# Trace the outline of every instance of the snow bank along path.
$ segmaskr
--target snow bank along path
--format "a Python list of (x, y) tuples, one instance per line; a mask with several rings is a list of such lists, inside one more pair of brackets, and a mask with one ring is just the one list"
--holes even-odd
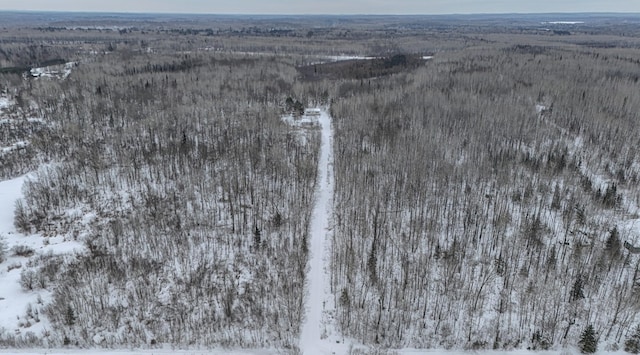
[(329, 223), (332, 213), (333, 193), (334, 189), (333, 158), (333, 138), (331, 126), (331, 120), (327, 111), (323, 109), (318, 119), (321, 129), (321, 143), (318, 167), (315, 197), (315, 203), (311, 219), (308, 244), (309, 256), (307, 277), (305, 283), (305, 316), (301, 326), (300, 343), (300, 349), (304, 355), (319, 354), (333, 354), (332, 345), (326, 338), (326, 331), (322, 331), (326, 325), (322, 320), (326, 305), (330, 304), (329, 265)]

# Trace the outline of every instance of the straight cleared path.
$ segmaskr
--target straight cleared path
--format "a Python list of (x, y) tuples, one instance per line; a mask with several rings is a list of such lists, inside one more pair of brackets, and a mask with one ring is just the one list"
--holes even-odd
[(335, 352), (335, 346), (327, 339), (326, 320), (323, 320), (323, 313), (328, 305), (332, 304), (329, 281), (329, 231), (330, 221), (333, 211), (334, 176), (333, 171), (333, 138), (331, 124), (331, 119), (327, 111), (322, 110), (319, 120), (322, 136), (318, 167), (315, 197), (315, 203), (310, 224), (310, 232), (308, 244), (309, 252), (308, 270), (305, 285), (305, 316), (301, 326), (300, 349), (304, 355), (321, 354), (331, 354)]

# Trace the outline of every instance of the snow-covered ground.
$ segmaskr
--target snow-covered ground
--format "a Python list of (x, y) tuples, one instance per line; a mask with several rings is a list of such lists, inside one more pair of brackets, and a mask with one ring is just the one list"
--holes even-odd
[(327, 316), (332, 310), (333, 298), (330, 291), (329, 278), (330, 223), (332, 218), (333, 208), (334, 177), (333, 172), (333, 139), (330, 116), (326, 110), (322, 110), (318, 118), (318, 122), (321, 128), (321, 144), (319, 160), (315, 201), (310, 227), (309, 256), (305, 295), (305, 318), (301, 326), (300, 349), (303, 354), (323, 354), (346, 353), (346, 345), (339, 342), (333, 330), (333, 326)]
[(267, 350), (234, 350), (230, 349), (218, 350), (206, 350), (201, 351), (193, 350), (152, 349), (146, 350), (118, 350), (96, 349), (55, 349), (57, 350), (46, 349), (37, 350), (31, 349), (16, 349), (12, 350), (4, 349), (0, 349), (0, 354), (33, 355), (82, 355), (86, 354), (105, 355), (166, 355), (172, 354), (181, 355), (272, 355), (277, 353), (275, 351)]
[[(332, 204), (334, 187), (333, 172), (333, 159), (331, 119), (327, 112), (323, 110), (318, 118), (305, 116), (295, 119), (289, 116), (283, 117), (284, 121), (295, 127), (302, 128), (310, 126), (300, 122), (310, 122), (312, 126), (320, 125), (322, 137), (317, 182), (316, 200), (310, 227), (309, 255), (309, 265), (305, 295), (305, 318), (301, 327), (300, 348), (302, 354), (349, 354), (356, 350), (361, 354), (376, 353), (385, 353), (340, 336), (331, 321), (330, 315), (334, 313), (333, 297), (330, 291), (329, 284), (330, 271), (329, 266), (333, 208)], [(434, 354), (453, 355), (503, 355), (507, 354), (520, 355), (575, 355), (580, 354), (579, 349), (573, 347), (546, 351), (531, 351), (522, 349), (509, 351), (475, 350), (415, 349), (409, 348), (388, 350), (388, 355), (430, 355)], [(606, 351), (602, 348), (595, 354), (623, 354), (623, 350), (615, 351)], [(540, 103), (535, 108), (539, 114), (548, 108)]]
[(29, 142), (25, 141), (20, 141), (15, 143), (10, 146), (2, 147), (0, 147), (0, 153), (6, 153), (14, 150), (26, 148), (29, 144)]
[(63, 65), (57, 65), (44, 67), (34, 68), (31, 69), (30, 72), (33, 77), (43, 77), (63, 79), (67, 78), (71, 73), (73, 67), (77, 65), (77, 62), (68, 62)]
[[(6, 247), (7, 260), (0, 263), (0, 332), (4, 330), (9, 331), (13, 334), (18, 335), (28, 332), (39, 334), (50, 326), (45, 317), (40, 314), (40, 310), (49, 299), (51, 291), (40, 289), (29, 291), (23, 290), (20, 283), (21, 272), (26, 266), (30, 257), (14, 255), (13, 248), (17, 246), (25, 246), (35, 251), (34, 256), (50, 252), (55, 254), (68, 253), (80, 248), (82, 244), (72, 241), (67, 241), (62, 237), (50, 237), (46, 238), (40, 235), (25, 235), (17, 232), (14, 226), (14, 209), (16, 201), (22, 197), (22, 186), (29, 175), (24, 175), (17, 178), (0, 182), (0, 238)], [(31, 308), (31, 312), (26, 311)]]
[[(166, 354), (187, 355), (274, 355), (282, 353), (272, 350), (238, 350), (234, 349), (212, 350), (182, 350), (160, 349), (136, 350), (83, 349), (0, 349), (0, 354), (31, 355), (79, 355), (83, 354), (92, 355), (162, 355)], [(516, 350), (512, 351), (494, 351), (490, 350), (480, 351), (447, 350), (439, 349), (426, 350), (420, 349), (414, 349), (390, 350), (389, 355), (471, 355), (579, 355), (580, 351), (576, 348), (569, 349), (542, 351)], [(630, 354), (620, 350), (616, 352), (598, 351), (594, 355), (611, 354)], [(348, 350), (342, 351), (334, 350), (331, 354), (342, 355), (350, 354)], [(370, 353), (375, 354), (384, 352), (369, 351), (364, 350), (360, 353), (366, 354)]]
[(339, 55), (335, 56), (328, 56), (324, 58), (325, 62), (334, 62), (352, 60), (370, 60), (379, 58), (380, 57), (370, 56), (364, 56), (344, 55)]
[(12, 100), (7, 97), (0, 97), (0, 111), (6, 109), (10, 107), (14, 104), (13, 100)]
[(286, 116), (282, 117), (283, 122), (295, 127), (303, 128), (308, 127), (318, 126), (318, 117), (305, 115), (299, 117), (295, 117), (291, 115)]
[(320, 56), (319, 60), (313, 61), (307, 65), (314, 65), (330, 63), (343, 61), (356, 60), (371, 60), (376, 59), (381, 57), (369, 56), (365, 56), (345, 55), (334, 55), (330, 56)]
[[(367, 347), (345, 341), (336, 332), (331, 316), (334, 312), (333, 298), (329, 286), (330, 271), (329, 266), (332, 229), (334, 180), (333, 167), (333, 135), (330, 115), (326, 110), (321, 110), (320, 115), (306, 118), (312, 123), (311, 127), (320, 126), (321, 141), (315, 201), (310, 227), (308, 275), (305, 287), (305, 318), (301, 326), (300, 349), (302, 354), (349, 354), (354, 347), (368, 354)], [(24, 291), (19, 284), (21, 271), (26, 265), (28, 258), (13, 255), (9, 249), (9, 258), (0, 265), (0, 330), (4, 329), (16, 334), (20, 334), (31, 331), (37, 334), (50, 326), (43, 316), (37, 323), (25, 317), (27, 308), (39, 309), (42, 304), (47, 302), (50, 292), (45, 290)], [(14, 202), (22, 197), (22, 186), (30, 176), (26, 175), (15, 179), (0, 182), (0, 234), (10, 250), (17, 245), (25, 245), (34, 249), (37, 254), (51, 251), (55, 253), (67, 253), (83, 248), (78, 242), (65, 241), (63, 237), (46, 237), (39, 235), (25, 235), (18, 233), (13, 225)], [(57, 355), (94, 354), (214, 354), (249, 355), (275, 354), (282, 353), (273, 349), (255, 350), (174, 350), (166, 349), (131, 350), (81, 349), (0, 349), (0, 354), (20, 354), (24, 355), (39, 354)], [(389, 354), (407, 355), (430, 354), (460, 355), (465, 354), (496, 355), (510, 354), (523, 355), (580, 354), (576, 348), (536, 352), (526, 350), (506, 351), (478, 351), (406, 349), (389, 350)], [(299, 125), (292, 119), (282, 119), (302, 129), (309, 125)], [(601, 350), (596, 354), (610, 354), (614, 353)], [(33, 323), (26, 327), (25, 322)]]
[[(371, 56), (365, 56), (343, 55), (335, 55), (333, 56), (325, 56), (321, 57), (321, 60), (312, 62), (308, 65), (322, 64), (342, 61), (355, 60), (368, 60), (379, 59), (383, 57)], [(426, 55), (420, 58), (424, 60), (432, 60), (434, 56)]]

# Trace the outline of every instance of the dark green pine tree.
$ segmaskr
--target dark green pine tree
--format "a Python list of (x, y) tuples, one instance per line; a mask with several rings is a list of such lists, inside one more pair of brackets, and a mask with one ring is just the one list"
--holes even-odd
[(583, 332), (580, 339), (578, 343), (580, 349), (583, 354), (591, 354), (596, 352), (597, 348), (597, 340), (595, 332), (592, 325), (588, 325)]
[(374, 239), (368, 258), (367, 263), (367, 267), (369, 272), (369, 276), (371, 283), (375, 285), (376, 284), (378, 280), (377, 275), (377, 257), (375, 241)]
[(576, 300), (585, 298), (583, 290), (583, 283), (581, 275), (578, 275), (578, 276), (575, 281), (571, 291), (571, 301), (576, 301)]
[(64, 323), (68, 326), (72, 326), (74, 325), (76, 321), (76, 317), (75, 312), (71, 306), (72, 305), (68, 305), (67, 308), (65, 315)]
[(611, 259), (616, 259), (621, 256), (621, 252), (622, 244), (619, 237), (619, 233), (615, 227), (611, 230), (610, 234), (605, 243), (605, 249), (609, 255)]
[(637, 325), (633, 333), (629, 336), (625, 342), (624, 346), (624, 350), (629, 353), (636, 354), (640, 353), (640, 325)]
[(261, 231), (256, 224), (254, 231), (254, 247), (255, 249), (259, 249), (261, 245)]

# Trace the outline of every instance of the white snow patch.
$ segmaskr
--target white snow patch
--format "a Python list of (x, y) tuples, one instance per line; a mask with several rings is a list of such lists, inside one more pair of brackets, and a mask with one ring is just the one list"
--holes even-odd
[(541, 24), (547, 24), (564, 25), (570, 25), (583, 24), (586, 22), (582, 21), (550, 21), (548, 22), (541, 22)]
[(318, 118), (313, 116), (309, 116), (303, 115), (304, 116), (295, 117), (291, 115), (281, 117), (283, 121), (288, 124), (295, 127), (311, 127), (319, 125)]
[(640, 245), (640, 219), (630, 219), (622, 222), (618, 226), (619, 232), (622, 240), (630, 243), (635, 246)]
[(78, 62), (68, 62), (63, 65), (56, 65), (44, 67), (33, 68), (29, 71), (33, 77), (39, 78), (43, 77), (52, 78), (65, 79), (70, 75), (73, 68)]
[(68, 30), (81, 30), (85, 31), (88, 30), (109, 31), (115, 31), (113, 32), (124, 30), (128, 30), (132, 28), (133, 27), (127, 26), (115, 26), (117, 25), (109, 26), (101, 26), (91, 25), (89, 26), (70, 26), (64, 27)]
[(0, 110), (3, 110), (9, 108), (14, 105), (14, 101), (6, 97), (0, 97)]
[(25, 141), (18, 141), (10, 146), (2, 147), (0, 147), (0, 152), (2, 153), (6, 153), (15, 150), (22, 149), (26, 148), (29, 144), (29, 142)]
[(583, 137), (579, 135), (575, 137), (574, 142), (574, 147), (577, 151), (577, 149), (582, 149), (584, 145), (584, 139), (582, 138)]
[(309, 63), (309, 65), (323, 64), (328, 63), (344, 61), (355, 60), (370, 60), (377, 59), (380, 57), (371, 56), (367, 56), (345, 55), (333, 55), (331, 56), (320, 56), (320, 60)]
[(282, 121), (292, 126), (300, 128), (311, 127), (315, 127), (320, 125), (320, 120), (323, 114), (327, 114), (327, 113), (318, 109), (306, 109), (304, 115), (298, 116), (294, 116), (290, 114), (282, 117)]
[(33, 123), (45, 123), (47, 122), (43, 119), (45, 118), (35, 117), (28, 117), (27, 120), (28, 122)]
[(325, 58), (333, 62), (351, 60), (370, 60), (378, 58), (379, 57), (371, 56), (363, 56), (343, 55), (340, 55), (336, 56), (329, 56)]
[(10, 180), (0, 182), (0, 201), (3, 201), (0, 205), (0, 234), (12, 233), (16, 230), (13, 224), (13, 216), (15, 201), (22, 197), (22, 186), (27, 176), (23, 174), (23, 176)]

